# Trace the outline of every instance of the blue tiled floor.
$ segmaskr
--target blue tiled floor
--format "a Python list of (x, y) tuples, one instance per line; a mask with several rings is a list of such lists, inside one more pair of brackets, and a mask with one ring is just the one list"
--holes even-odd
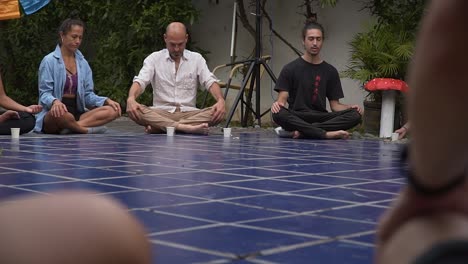
[(11, 141), (8, 136), (0, 136), (0, 145), (3, 153), (0, 157), (0, 200), (30, 193), (46, 194), (59, 189), (88, 189), (112, 196), (122, 202), (145, 225), (154, 250), (155, 263), (265, 263), (295, 263), (362, 264), (371, 263), (374, 247), (373, 241), (377, 220), (403, 184), (398, 162), (400, 145), (381, 141), (352, 140), (338, 141), (296, 140), (276, 138), (272, 133), (239, 130), (230, 138), (224, 138), (219, 133), (208, 136), (177, 135), (171, 139), (161, 135), (145, 135), (141, 133), (114, 133), (90, 136), (84, 135), (50, 136), (25, 135), (18, 141)]

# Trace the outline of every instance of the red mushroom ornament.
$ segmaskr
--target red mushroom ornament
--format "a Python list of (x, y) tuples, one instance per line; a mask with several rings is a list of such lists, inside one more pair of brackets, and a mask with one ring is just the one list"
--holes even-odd
[(365, 84), (364, 86), (366, 90), (371, 92), (378, 91), (382, 91), (382, 104), (381, 111), (380, 132), (379, 137), (384, 138), (391, 137), (391, 135), (394, 130), (393, 123), (394, 125), (394, 120), (395, 106), (397, 91), (407, 92), (409, 87), (404, 81), (396, 79), (388, 78), (375, 78)]

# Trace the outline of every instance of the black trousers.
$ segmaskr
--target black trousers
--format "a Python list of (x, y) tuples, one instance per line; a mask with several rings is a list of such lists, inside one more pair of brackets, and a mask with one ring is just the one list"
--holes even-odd
[(325, 138), (326, 131), (348, 130), (361, 122), (361, 115), (354, 109), (350, 109), (334, 112), (324, 112), (309, 110), (311, 111), (297, 111), (291, 110), (281, 107), (281, 110), (277, 113), (273, 115), (273, 120), (285, 130), (290, 131), (300, 131), (305, 138), (318, 139)]
[(35, 117), (31, 114), (24, 112), (18, 112), (20, 117), (20, 119), (10, 119), (4, 122), (0, 123), (0, 135), (10, 135), (11, 133), (10, 128), (20, 128), (20, 134), (22, 134), (30, 132), (34, 127), (36, 122)]

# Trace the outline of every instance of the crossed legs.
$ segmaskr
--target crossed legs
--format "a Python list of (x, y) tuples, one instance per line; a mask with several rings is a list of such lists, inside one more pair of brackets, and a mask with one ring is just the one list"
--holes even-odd
[(153, 109), (145, 106), (141, 111), (141, 119), (135, 122), (145, 127), (147, 133), (161, 133), (166, 131), (166, 127), (175, 127), (176, 130), (186, 133), (199, 134), (207, 134), (209, 126), (214, 124), (210, 124), (213, 111), (211, 107), (203, 109), (187, 112), (177, 112), (171, 113), (167, 111), (157, 109)]
[(32, 114), (24, 112), (18, 112), (20, 118), (18, 119), (10, 119), (0, 123), (0, 135), (8, 135), (12, 132), (10, 132), (10, 128), (14, 128), (15, 127), (20, 128), (20, 134), (28, 133), (29, 132), (34, 128), (35, 122), (35, 118)]
[(309, 111), (305, 112), (293, 111), (282, 107), (280, 111), (272, 116), (274, 121), (284, 129), (288, 131), (294, 131), (293, 138), (306, 137), (304, 138), (319, 139), (348, 138), (349, 134), (345, 130), (349, 129), (357, 125), (362, 120), (360, 115), (356, 110), (351, 109), (335, 112), (329, 112)]
[(98, 107), (84, 113), (80, 116), (78, 120), (75, 119), (74, 115), (68, 112), (60, 117), (56, 117), (52, 116), (50, 112), (45, 116), (44, 120), (44, 124), (43, 131), (48, 134), (57, 134), (64, 129), (68, 129), (75, 133), (85, 134), (89, 132), (89, 128), (94, 127), (101, 126), (114, 120), (119, 116), (119, 112), (116, 111), (110, 106), (105, 105), (105, 106)]

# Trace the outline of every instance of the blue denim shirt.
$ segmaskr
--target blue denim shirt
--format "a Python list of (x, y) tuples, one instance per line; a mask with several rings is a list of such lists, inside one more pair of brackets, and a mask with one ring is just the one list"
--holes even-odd
[[(43, 110), (36, 116), (36, 125), (34, 129), (35, 132), (42, 132), (44, 117), (51, 108), (52, 104), (55, 99), (61, 100), (62, 99), (66, 78), (66, 70), (59, 45), (57, 45), (55, 51), (45, 56), (40, 65), (38, 77), (39, 89), (39, 104), (43, 106)], [(77, 86), (77, 110), (80, 112), (85, 112), (87, 108), (103, 106), (107, 97), (98, 96), (94, 92), (94, 87), (91, 68), (81, 52), (78, 49), (75, 53), (75, 58), (77, 66), (78, 83)]]

